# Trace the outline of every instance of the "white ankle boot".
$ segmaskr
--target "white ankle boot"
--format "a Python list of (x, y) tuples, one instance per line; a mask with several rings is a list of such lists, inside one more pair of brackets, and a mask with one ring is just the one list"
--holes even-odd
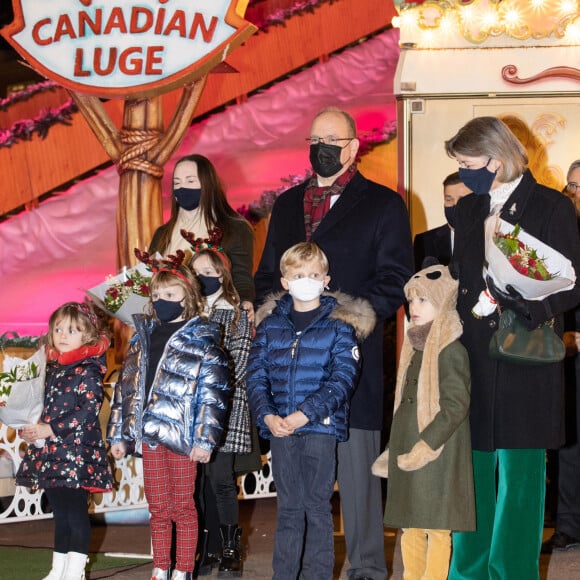
[(62, 580), (63, 575), (65, 570), (66, 560), (66, 554), (58, 552), (53, 552), (52, 567), (48, 575), (41, 580)]
[(66, 556), (66, 566), (62, 580), (85, 580), (85, 567), (89, 557), (85, 554), (74, 552), (68, 552)]
[(151, 580), (169, 580), (169, 570), (165, 570), (155, 567), (152, 572)]

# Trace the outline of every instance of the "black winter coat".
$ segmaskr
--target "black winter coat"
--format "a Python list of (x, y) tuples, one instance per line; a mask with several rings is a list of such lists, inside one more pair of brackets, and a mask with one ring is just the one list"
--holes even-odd
[[(408, 213), (401, 196), (389, 189), (367, 179), (357, 172), (316, 230), (311, 240), (319, 245), (326, 254), (330, 265), (330, 289), (368, 300), (375, 311), (379, 323), (393, 316), (404, 301), (403, 287), (413, 272), (412, 246)], [(306, 239), (304, 220), (304, 194), (307, 183), (303, 183), (281, 194), (274, 204), (263, 254), (255, 278), (257, 300), (261, 302), (268, 293), (281, 290), (279, 264), (283, 252), (293, 245)], [(377, 324), (375, 331), (361, 344), (362, 371), (351, 402), (350, 428), (381, 431), (383, 425), (383, 324)]]
[[(564, 441), (564, 388), (562, 363), (529, 366), (512, 364), (491, 359), (488, 354), (489, 341), (497, 328), (498, 312), (481, 319), (474, 318), (471, 311), (485, 285), (482, 274), (485, 257), (484, 246), (484, 222), (489, 213), (490, 195), (469, 195), (459, 200), (457, 207), (453, 266), (459, 275), (459, 289), (457, 309), (464, 325), (464, 332), (461, 339), (469, 354), (472, 380), (470, 417), (473, 449), (484, 451), (514, 448), (558, 448)], [(537, 183), (530, 172), (526, 171), (521, 182), (503, 206), (500, 217), (513, 224), (519, 224), (527, 232), (558, 251), (571, 260), (577, 274), (580, 275), (580, 244), (575, 211), (569, 199), (560, 193)], [(576, 306), (580, 299), (578, 280), (575, 289), (558, 293), (540, 301), (527, 301), (534, 322), (540, 324), (554, 316), (556, 320), (555, 330), (561, 335), (564, 312)]]

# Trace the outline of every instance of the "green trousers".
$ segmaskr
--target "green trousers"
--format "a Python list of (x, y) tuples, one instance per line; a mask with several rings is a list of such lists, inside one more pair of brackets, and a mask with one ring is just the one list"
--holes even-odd
[(453, 548), (449, 580), (539, 580), (539, 559), (543, 528), (545, 491), (545, 449), (502, 449), (491, 452), (473, 451), (473, 461), (477, 526), (477, 531), (453, 533)]

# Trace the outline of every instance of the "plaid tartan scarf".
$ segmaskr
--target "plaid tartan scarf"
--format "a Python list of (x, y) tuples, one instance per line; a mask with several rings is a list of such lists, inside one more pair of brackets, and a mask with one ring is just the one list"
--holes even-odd
[(354, 176), (357, 170), (356, 163), (353, 163), (346, 172), (339, 176), (332, 185), (325, 187), (318, 187), (317, 177), (316, 174), (311, 177), (307, 184), (304, 196), (304, 215), (306, 235), (306, 241), (310, 241), (311, 238), (319, 224), (330, 209), (330, 200), (333, 195), (340, 195), (344, 190), (346, 186)]

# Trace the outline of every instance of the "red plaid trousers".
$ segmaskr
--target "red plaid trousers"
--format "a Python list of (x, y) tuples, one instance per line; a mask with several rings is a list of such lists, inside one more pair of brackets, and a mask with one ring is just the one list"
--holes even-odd
[(194, 498), (197, 462), (192, 462), (188, 457), (176, 454), (160, 445), (155, 450), (144, 443), (143, 455), (144, 489), (151, 517), (150, 522), (153, 553), (153, 566), (169, 571), (171, 564), (172, 522), (176, 524), (176, 570), (193, 572), (198, 538), (198, 518)]

